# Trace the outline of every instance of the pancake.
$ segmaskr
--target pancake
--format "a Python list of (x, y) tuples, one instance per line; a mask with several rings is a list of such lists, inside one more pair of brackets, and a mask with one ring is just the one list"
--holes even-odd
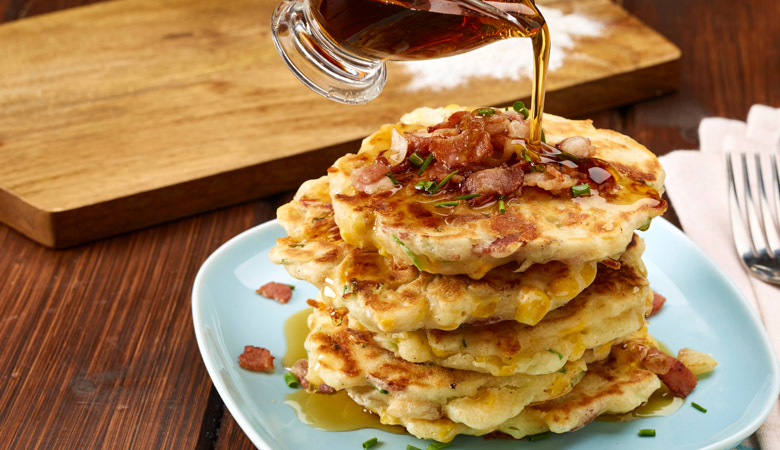
[(399, 333), (376, 333), (374, 339), (379, 345), (406, 360), (417, 363), (432, 362), (440, 366), (490, 373), (498, 377), (517, 373), (536, 374), (550, 373), (561, 369), (567, 361), (581, 359), (586, 349), (602, 349), (608, 352), (610, 347), (624, 337), (641, 329), (645, 324), (645, 315), (651, 311), (653, 295), (646, 279), (646, 270), (640, 258), (644, 245), (642, 240), (636, 236), (634, 243), (621, 259), (621, 268), (615, 269), (601, 266), (595, 281), (582, 293), (563, 307), (553, 310), (534, 327), (511, 321), (476, 327), (462, 327), (454, 331), (422, 330)]
[(282, 264), (293, 277), (309, 282), (320, 289), (322, 300), (337, 308), (348, 308), (355, 319), (370, 331), (401, 332), (425, 328), (447, 330), (455, 329), (461, 325), (511, 320), (533, 326), (549, 312), (569, 302), (592, 282), (596, 274), (596, 262), (587, 262), (577, 266), (568, 266), (559, 262), (535, 265), (518, 274), (509, 266), (498, 267), (479, 280), (463, 275), (444, 276), (422, 272), (412, 265), (380, 255), (377, 251), (366, 249), (362, 250), (342, 240), (336, 225), (329, 195), (327, 177), (304, 182), (291, 202), (279, 208), (276, 216), (290, 237), (279, 239), (269, 255), (273, 263)]
[(636, 408), (648, 400), (652, 393), (661, 387), (661, 382), (656, 375), (640, 366), (641, 357), (636, 355), (629, 347), (613, 346), (608, 359), (589, 363), (585, 374), (570, 392), (551, 400), (526, 406), (521, 412), (493, 428), (477, 428), (445, 418), (434, 420), (394, 416), (376, 399), (376, 395), (366, 396), (349, 394), (357, 403), (379, 415), (382, 422), (388, 424), (402, 424), (408, 432), (421, 439), (434, 439), (441, 442), (450, 442), (457, 434), (482, 435), (497, 431), (503, 432), (517, 439), (544, 432), (563, 433), (580, 429), (602, 414), (623, 414)]
[(348, 315), (337, 320), (326, 313), (326, 309), (315, 303), (316, 307), (308, 320), (310, 332), (305, 342), (309, 360), (307, 379), (310, 387), (325, 384), (337, 390), (346, 389), (349, 395), (363, 405), (370, 404), (374, 410), (381, 410), (384, 421), (390, 417), (417, 420), (438, 420), (444, 418), (475, 429), (492, 429), (520, 413), (526, 405), (546, 401), (565, 394), (583, 377), (587, 360), (568, 362), (561, 371), (543, 375), (516, 375), (505, 377), (495, 377), (481, 373), (444, 368), (430, 364), (414, 364), (396, 357), (390, 352), (379, 347), (373, 340), (370, 332), (350, 329)]
[[(532, 186), (523, 186), (520, 195), (507, 197), (503, 214), (497, 201), (476, 208), (468, 201), (455, 199), (468, 189), (469, 180), (448, 183), (431, 168), (419, 176), (417, 169), (400, 172), (392, 189), (369, 195), (374, 186), (359, 192), (355, 184), (365, 173), (363, 169), (401, 156), (402, 165), (412, 139), (403, 137), (404, 133), (430, 134), (427, 127), (445, 121), (454, 112), (466, 108), (452, 106), (438, 109), (422, 108), (404, 116), (401, 123), (385, 126), (364, 140), (358, 154), (348, 154), (338, 160), (329, 170), (330, 192), (336, 221), (344, 241), (363, 249), (373, 249), (426, 272), (449, 275), (464, 274), (479, 280), (493, 268), (512, 262), (515, 270), (523, 271), (536, 264), (558, 261), (575, 266), (612, 257), (621, 253), (630, 241), (634, 230), (647, 226), (652, 218), (662, 214), (667, 205), (660, 197), (663, 191), (664, 172), (655, 156), (639, 143), (614, 131), (593, 128), (591, 121), (574, 121), (547, 114), (543, 119), (547, 142), (558, 143), (569, 137), (581, 136), (590, 139), (589, 156), (609, 161), (616, 173), (599, 187), (594, 187), (588, 196), (572, 197), (568, 187), (556, 190), (553, 178), (563, 166), (549, 163), (544, 174), (525, 172), (525, 182), (536, 179)], [(420, 183), (430, 183), (432, 178), (444, 187), (419, 188)], [(444, 174), (453, 168), (443, 163), (437, 173)], [(507, 161), (518, 167), (527, 163), (514, 159)], [(456, 206), (446, 206), (447, 202), (456, 202)], [(436, 192), (427, 195), (421, 189)], [(466, 175), (468, 169), (458, 169)], [(584, 158), (579, 164), (585, 168)]]

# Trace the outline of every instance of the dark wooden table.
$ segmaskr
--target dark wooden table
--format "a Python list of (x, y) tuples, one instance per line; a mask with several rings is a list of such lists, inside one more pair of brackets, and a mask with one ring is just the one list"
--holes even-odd
[[(197, 270), (208, 255), (237, 233), (273, 218), (276, 207), (291, 197), (289, 193), (62, 251), (45, 249), (0, 224), (0, 448), (249, 448), (253, 447), (222, 403), (203, 367), (193, 332), (190, 305), (191, 287)], [(597, 126), (615, 129), (634, 137), (660, 155), (677, 148), (697, 148), (697, 125), (704, 116), (718, 116), (743, 119), (754, 102), (780, 106), (780, 4), (775, 0), (735, 2), (724, 0), (624, 0), (624, 7), (676, 43), (683, 51), (681, 88), (673, 95), (592, 115)], [(95, 0), (0, 0), (0, 22), (90, 3)], [(673, 211), (666, 216), (676, 222)]]

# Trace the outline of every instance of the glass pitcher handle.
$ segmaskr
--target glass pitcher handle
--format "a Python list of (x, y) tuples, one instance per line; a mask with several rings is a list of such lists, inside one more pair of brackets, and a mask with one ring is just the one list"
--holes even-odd
[(387, 78), (386, 67), (383, 61), (363, 58), (348, 53), (336, 45), (320, 28), (309, 12), (309, 7), (306, 0), (284, 0), (277, 6), (272, 17), (271, 28), (274, 44), (288, 67), (307, 86), (324, 97), (346, 104), (363, 104), (377, 97), (384, 87)]

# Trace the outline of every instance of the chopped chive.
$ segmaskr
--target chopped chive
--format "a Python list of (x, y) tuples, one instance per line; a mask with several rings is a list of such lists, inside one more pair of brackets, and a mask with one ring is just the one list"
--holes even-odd
[(344, 296), (347, 294), (352, 292), (352, 285), (350, 284), (345, 284), (344, 287), (342, 296)]
[(531, 169), (534, 172), (540, 173), (544, 173), (546, 171), (546, 167), (542, 164), (532, 164)]
[(656, 430), (654, 429), (640, 429), (639, 432), (639, 436), (648, 437), (652, 437), (656, 436)]
[(407, 159), (409, 160), (411, 164), (415, 165), (416, 167), (420, 167), (424, 162), (424, 161), (420, 155), (415, 152)]
[(500, 197), (499, 198), (498, 204), (499, 212), (500, 214), (504, 214), (506, 211), (505, 203), (504, 201), (504, 197), (502, 196)]
[(327, 217), (323, 216), (321, 217), (316, 217), (312, 219), (313, 223), (315, 221), (319, 221), (324, 219)]
[(495, 110), (491, 108), (482, 108), (477, 111), (477, 115), (478, 114), (482, 116), (488, 116), (486, 117), (492, 116), (495, 114)]
[(460, 203), (457, 201), (447, 201), (445, 202), (441, 202), (434, 205), (434, 207), (453, 207), (458, 205)]
[(551, 433), (548, 431), (541, 433), (532, 435), (528, 435), (529, 441), (534, 441), (546, 439), (550, 437)]
[(290, 284), (288, 285), (292, 291), (293, 290), (295, 289), (295, 286)]
[(363, 449), (367, 449), (372, 447), (376, 445), (378, 443), (378, 439), (375, 437), (372, 438), (362, 443), (362, 447)]
[(400, 185), (400, 182), (397, 180), (392, 172), (388, 172), (386, 175), (393, 183), (395, 185)]
[(691, 406), (700, 411), (704, 413), (708, 412), (706, 411), (708, 410), (695, 402), (693, 402), (692, 401)]
[(417, 447), (407, 444), (406, 450), (422, 450)]
[(465, 195), (456, 197), (457, 200), (467, 200), (475, 198), (480, 196), (483, 194), (467, 194), (469, 195)]
[(429, 193), (434, 186), (435, 188), (435, 182), (431, 181), (419, 181), (419, 182), (415, 184), (415, 188), (421, 190), (428, 191)]
[(638, 230), (643, 231), (647, 231), (649, 228), (652, 218), (648, 218), (644, 224), (638, 228)]
[(464, 337), (462, 340), (462, 343), (463, 347), (467, 347), (467, 344)]
[(556, 351), (552, 349), (548, 349), (547, 351), (558, 356), (559, 358), (559, 360), (563, 360), (563, 355), (559, 352)]
[(571, 187), (571, 192), (573, 197), (587, 196), (590, 195), (590, 188), (588, 184), (579, 184), (581, 185), (576, 185)]
[(426, 450), (437, 450), (448, 447), (452, 446), (451, 442), (449, 443), (433, 442), (426, 447)]
[(405, 244), (395, 235), (390, 235), (394, 240), (402, 249), (405, 253), (410, 259), (416, 268), (421, 271), (423, 270), (422, 265), (419, 260), (416, 254), (413, 253), (406, 244)]
[(545, 132), (543, 128), (541, 131), (541, 141), (544, 143), (546, 143)]
[(422, 175), (427, 168), (428, 166), (431, 162), (433, 158), (433, 154), (432, 153), (428, 155), (428, 156), (423, 163), (418, 172), (418, 176), (422, 176)]
[(525, 161), (530, 162), (532, 162), (532, 160), (528, 154), (526, 149), (523, 149), (521, 153)]
[(524, 120), (528, 118), (530, 114), (529, 110), (525, 107), (524, 102), (520, 101), (516, 101), (513, 105), (513, 109), (524, 116)]
[(296, 376), (291, 372), (286, 372), (284, 375), (284, 379), (288, 387), (292, 388), (296, 388), (300, 387), (300, 384)]
[(435, 193), (443, 187), (454, 175), (458, 173), (458, 170), (456, 170), (446, 176), (431, 192), (431, 195)]
[(557, 372), (559, 373), (566, 374), (567, 372), (567, 368), (564, 366), (560, 368)]
[(389, 392), (387, 390), (378, 388), (379, 387), (376, 387), (374, 388), (382, 394), (387, 395)]
[(292, 248), (304, 247), (306, 245), (302, 243), (298, 243), (296, 244), (290, 244), (289, 247)]

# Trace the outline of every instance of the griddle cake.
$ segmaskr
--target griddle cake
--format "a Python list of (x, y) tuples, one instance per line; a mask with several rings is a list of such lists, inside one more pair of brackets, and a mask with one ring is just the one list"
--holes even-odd
[(429, 329), (398, 333), (374, 333), (375, 341), (401, 358), (413, 362), (432, 362), (440, 366), (490, 373), (499, 377), (516, 373), (539, 374), (550, 373), (560, 369), (568, 360), (579, 360), (587, 349), (609, 348), (616, 341), (641, 329), (645, 323), (645, 316), (652, 306), (652, 292), (645, 277), (646, 271), (640, 257), (644, 248), (644, 242), (637, 236), (621, 259), (621, 267), (617, 269), (601, 266), (595, 281), (572, 301), (548, 313), (542, 321), (533, 326), (507, 321), (481, 326), (463, 327), (450, 331)]
[(334, 220), (327, 179), (323, 178), (304, 182), (291, 202), (279, 208), (277, 217), (289, 236), (278, 240), (270, 255), (271, 261), (283, 265), (293, 277), (310, 282), (322, 292), (322, 299), (336, 308), (346, 307), (356, 319), (371, 331), (400, 332), (426, 328), (452, 330), (463, 324), (474, 324), (511, 320), (530, 325), (536, 324), (549, 312), (567, 303), (589, 285), (596, 275), (596, 262), (587, 262), (579, 266), (570, 266), (557, 262), (535, 265), (521, 273), (516, 273), (513, 267), (506, 265), (492, 270), (479, 281), (465, 275), (445, 276), (420, 271), (413, 265), (380, 255), (377, 251), (357, 248), (342, 240)]
[(574, 266), (615, 256), (627, 246), (634, 231), (665, 211), (667, 205), (661, 198), (665, 174), (655, 155), (634, 140), (614, 131), (595, 129), (590, 121), (574, 121), (547, 114), (543, 117), (547, 142), (559, 142), (569, 136), (581, 136), (589, 139), (593, 147), (593, 156), (609, 162), (631, 186), (649, 187), (647, 195), (628, 195), (612, 200), (595, 192), (585, 197), (557, 196), (538, 188), (523, 188), (522, 196), (507, 201), (504, 213), (499, 213), (499, 207), (474, 208), (463, 202), (448, 208), (434, 207), (443, 203), (456, 200), (454, 196), (439, 190), (434, 196), (421, 193), (418, 185), (427, 181), (426, 174), (410, 176), (391, 191), (373, 195), (355, 190), (353, 173), (376, 162), (380, 158), (393, 159), (385, 153), (390, 151), (394, 129), (398, 135), (413, 132), (425, 133), (428, 127), (444, 121), (453, 113), (467, 108), (452, 106), (438, 109), (422, 108), (404, 116), (399, 124), (386, 125), (363, 141), (359, 152), (341, 157), (329, 170), (330, 191), (336, 222), (345, 241), (362, 249), (374, 249), (431, 273), (446, 274), (463, 274), (479, 279), (496, 267), (512, 262), (522, 271), (535, 264), (559, 261)]

